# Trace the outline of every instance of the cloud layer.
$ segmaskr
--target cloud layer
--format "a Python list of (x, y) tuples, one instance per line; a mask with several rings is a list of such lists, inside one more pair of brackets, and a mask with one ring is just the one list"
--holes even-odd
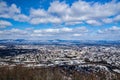
[[(70, 6), (67, 4), (63, 2), (56, 1), (52, 3), (51, 4), (47, 11), (46, 11), (42, 9), (31, 9), (30, 12), (30, 16), (35, 16), (31, 18), (31, 22), (29, 23), (33, 24), (48, 23), (76, 23), (80, 22), (79, 23), (79, 24), (84, 23), (85, 23), (95, 26), (99, 26), (105, 23), (113, 22), (114, 21), (119, 22), (120, 20), (120, 15), (119, 17), (120, 11), (120, 2), (116, 3), (117, 2), (112, 1), (108, 3), (103, 4), (97, 3), (92, 3), (88, 2), (90, 3), (83, 1), (79, 1), (75, 2)], [(109, 17), (110, 17), (113, 16), (113, 20), (109, 21), (111, 20), (108, 21)], [(37, 21), (39, 20), (39, 22), (35, 22)]]
[[(95, 26), (99, 26), (106, 23), (120, 22), (120, 2), (117, 2), (113, 1), (103, 4), (95, 2), (87, 2), (80, 0), (80, 1), (73, 2), (71, 6), (67, 4), (64, 2), (55, 1), (51, 3), (47, 10), (39, 8), (36, 9), (32, 8), (29, 11), (29, 15), (22, 14), (21, 11), (20, 7), (18, 7), (14, 4), (13, 4), (9, 6), (4, 2), (0, 2), (0, 8), (1, 6), (0, 14), (0, 18), (10, 18), (16, 21), (25, 22), (27, 22), (31, 24), (52, 23), (58, 24), (59, 23), (63, 23), (67, 24), (71, 23), (76, 24), (89, 24)], [(112, 17), (112, 18), (109, 17), (113, 16)]]
[[(60, 39), (58, 38), (63, 39), (71, 39), (72, 37), (76, 37), (76, 40), (78, 36), (81, 37), (87, 34), (88, 33), (88, 29), (86, 27), (82, 27), (72, 28), (65, 27), (61, 28), (56, 28), (42, 29), (37, 30), (39, 29), (36, 30), (32, 29), (25, 29), (23, 30), (14, 28), (10, 30), (1, 30), (0, 32), (0, 36), (3, 36), (1, 38), (7, 39), (5, 38), (9, 39), (7, 38), (12, 39), (14, 38), (15, 39), (21, 38), (24, 39), (49, 39), (47, 38), (52, 39)], [(7, 36), (9, 37), (6, 37)]]
[(114, 26), (110, 28), (107, 28), (98, 30), (95, 34), (94, 30), (89, 30), (85, 27), (67, 28), (69, 27), (58, 28), (54, 28), (42, 29), (27, 29), (29, 28), (23, 29), (25, 30), (13, 28), (9, 30), (0, 30), (0, 37), (1, 35), (0, 39), (23, 39), (38, 40), (44, 40), (59, 39), (74, 40), (119, 40), (120, 38), (120, 27)]
[(13, 25), (9, 22), (4, 20), (0, 20), (0, 28), (4, 28), (8, 26), (12, 26)]
[[(47, 9), (41, 8), (35, 8), (31, 7), (28, 11), (28, 14), (23, 13), (21, 7), (13, 3), (14, 4), (9, 5), (5, 2), (4, 1), (0, 1), (0, 29), (3, 29), (1, 30), (0, 31), (0, 39), (16, 39), (20, 38), (27, 39), (84, 39), (82, 40), (96, 39), (101, 40), (99, 39), (119, 40), (120, 38), (120, 14), (120, 2), (117, 2), (114, 0), (110, 2), (103, 3), (93, 2), (87, 2), (83, 0), (79, 0), (74, 2), (70, 5), (64, 2), (56, 1), (51, 2)], [(52, 28), (54, 27), (49, 28), (37, 29), (35, 28), (31, 29), (25, 28), (27, 29), (15, 28), (6, 29), (6, 27), (15, 26), (14, 22), (18, 22), (22, 24), (23, 22), (26, 24), (28, 24), (34, 26), (39, 25), (40, 27), (44, 27), (40, 25), (42, 24), (46, 24), (48, 27), (48, 24), (63, 25), (63, 27), (57, 28)], [(91, 30), (90, 27), (91, 26), (100, 27), (104, 26), (104, 28), (99, 29), (101, 28), (94, 29), (94, 27), (91, 27)], [(109, 27), (105, 27), (105, 24), (106, 25), (110, 25)], [(112, 25), (116, 25), (117, 23), (117, 27)], [(80, 25), (85, 25), (84, 27)], [(72, 26), (73, 27), (68, 27), (68, 26)]]

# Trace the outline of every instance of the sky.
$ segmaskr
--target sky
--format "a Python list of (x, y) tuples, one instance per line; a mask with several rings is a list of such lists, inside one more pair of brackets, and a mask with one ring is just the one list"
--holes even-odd
[(17, 39), (36, 40), (52, 40), (56, 39), (69, 40), (120, 40), (120, 0), (0, 0), (0, 39)]

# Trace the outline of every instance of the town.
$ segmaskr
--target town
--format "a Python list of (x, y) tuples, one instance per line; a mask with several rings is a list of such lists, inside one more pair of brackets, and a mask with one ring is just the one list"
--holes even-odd
[[(13, 69), (18, 66), (22, 66), (23, 69), (22, 70), (27, 68), (27, 69), (31, 68), (34, 69), (38, 68), (39, 70), (41, 69), (50, 69), (51, 70), (55, 68), (59, 69), (63, 69), (58, 71), (68, 72), (67, 79), (71, 76), (74, 71), (78, 72), (79, 74), (81, 73), (88, 74), (92, 73), (92, 75), (97, 75), (97, 73), (102, 73), (102, 76), (104, 76), (104, 74), (106, 78), (105, 78), (106, 80), (119, 79), (120, 71), (120, 45), (118, 44), (111, 45), (111, 43), (109, 44), (105, 44), (97, 45), (99, 44), (95, 42), (92, 44), (88, 44), (88, 41), (87, 44), (83, 43), (77, 44), (79, 43), (74, 44), (74, 42), (69, 42), (69, 44), (66, 42), (48, 43), (49, 42), (42, 44), (29, 44), (31, 43), (24, 44), (24, 42), (17, 44), (16, 43), (14, 44), (10, 42), (8, 44), (7, 42), (5, 43), (1, 42), (4, 44), (0, 44), (0, 69), (2, 69), (4, 67), (8, 67), (9, 69), (13, 68)], [(102, 77), (98, 76), (94, 78), (100, 77), (101, 79)], [(62, 73), (60, 72), (60, 74), (64, 74)], [(21, 70), (21, 69), (22, 68), (18, 69)], [(43, 71), (45, 70), (41, 70)], [(64, 75), (65, 77), (65, 74)]]
[(112, 70), (112, 66), (114, 67), (113, 70), (114, 71), (120, 73), (120, 47), (116, 46), (87, 46), (69, 45), (15, 45), (11, 47), (1, 45), (0, 48), (0, 55), (1, 53), (0, 62), (0, 66), (7, 66), (5, 65), (13, 66), (20, 65), (20, 64), (25, 66), (26, 67), (40, 67), (55, 66), (72, 65), (79, 65), (86, 66), (84, 65), (90, 66), (88, 65), (94, 64), (93, 66), (99, 65), (104, 66), (110, 66)]

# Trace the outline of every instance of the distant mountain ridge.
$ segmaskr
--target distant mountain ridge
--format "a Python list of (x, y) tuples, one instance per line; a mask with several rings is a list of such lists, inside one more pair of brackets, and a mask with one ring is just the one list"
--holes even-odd
[(51, 40), (32, 40), (18, 39), (2, 39), (4, 40), (0, 40), (0, 44), (120, 44), (120, 40), (113, 41), (111, 40), (112, 41), (104, 40), (63, 40), (59, 39)]

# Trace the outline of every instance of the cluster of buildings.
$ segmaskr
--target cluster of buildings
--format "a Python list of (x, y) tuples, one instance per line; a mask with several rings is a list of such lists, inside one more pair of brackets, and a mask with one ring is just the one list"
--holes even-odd
[[(109, 46), (78, 46), (74, 45), (70, 46), (58, 45), (16, 45), (12, 48), (9, 48), (12, 49), (14, 48), (16, 50), (17, 48), (18, 52), (20, 52), (22, 53), (17, 54), (16, 54), (13, 56), (8, 56), (0, 57), (0, 66), (7, 66), (5, 65), (11, 66), (15, 66), (20, 64), (26, 67), (39, 67), (56, 66), (70, 65), (74, 65), (78, 66), (78, 65), (83, 67), (84, 66), (90, 66), (92, 63), (92, 66), (100, 65), (105, 67), (106, 65), (109, 66), (114, 66), (119, 67), (116, 69), (119, 69), (120, 65), (120, 47), (112, 46), (113, 47)], [(21, 51), (18, 50), (22, 50), (23, 49), (34, 49), (30, 51), (29, 52)], [(8, 48), (4, 46), (2, 47), (1, 45), (0, 49), (6, 49)], [(12, 51), (8, 53), (11, 54), (12, 52)], [(24, 53), (23, 55), (22, 52), (25, 52)], [(93, 65), (94, 64), (96, 65)]]

